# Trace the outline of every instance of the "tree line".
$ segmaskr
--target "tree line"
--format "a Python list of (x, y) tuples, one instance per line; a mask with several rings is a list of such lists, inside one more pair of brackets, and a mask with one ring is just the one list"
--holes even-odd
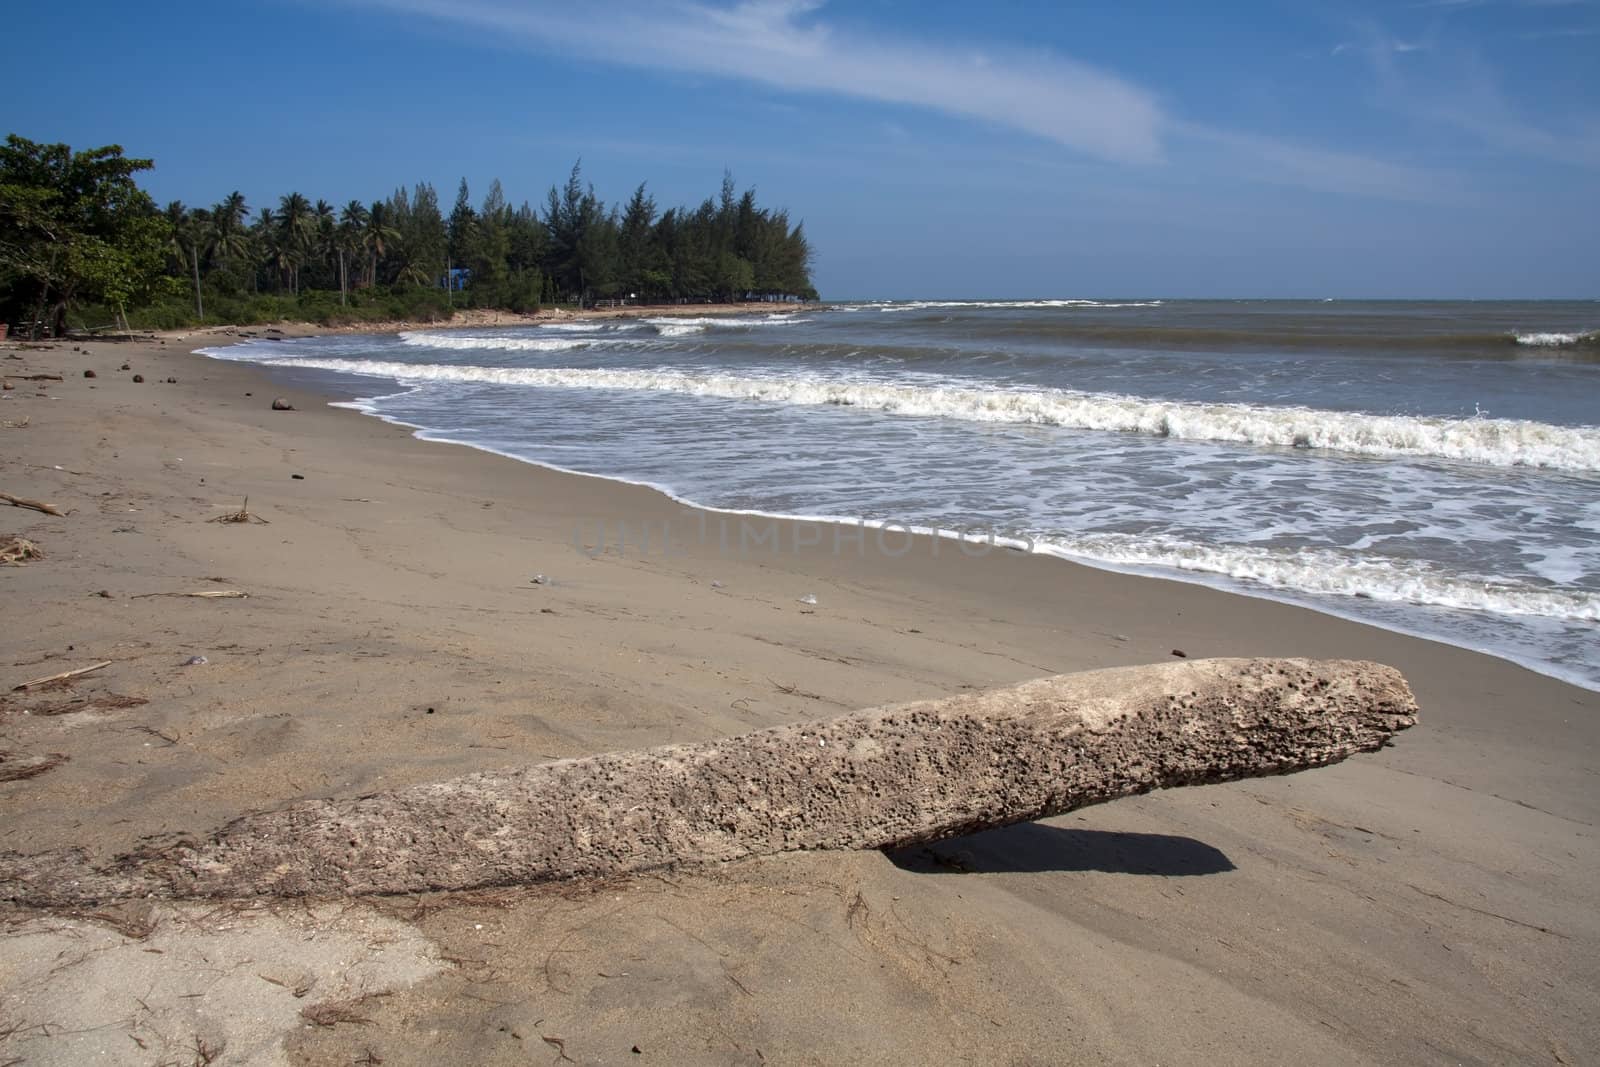
[(336, 205), (292, 191), (271, 204), (251, 206), (239, 191), (204, 209), (173, 202), (160, 210), (135, 180), (153, 161), (126, 157), (119, 145), (74, 152), (67, 145), (37, 143), (12, 134), (0, 150), (0, 317), (36, 331), (65, 332), (69, 311), (158, 326), (210, 320), (249, 321), (302, 314), (311, 318), (433, 317), (454, 305), (529, 311), (551, 304), (589, 305), (610, 299), (641, 303), (817, 299), (810, 277), (812, 253), (802, 228), (783, 210), (767, 209), (725, 173), (719, 194), (694, 207), (661, 208), (642, 183), (624, 204), (607, 206), (575, 165), (564, 183), (550, 188), (542, 209), (510, 205), (498, 179), (476, 205), (464, 178), (448, 215), (428, 182), (398, 188), (387, 199)]

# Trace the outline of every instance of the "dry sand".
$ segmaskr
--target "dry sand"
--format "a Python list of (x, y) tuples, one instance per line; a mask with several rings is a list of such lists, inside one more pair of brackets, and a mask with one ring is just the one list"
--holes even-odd
[[(997, 550), (970, 559), (949, 542), (860, 543), (820, 527), (775, 526), (777, 544), (729, 552), (686, 535), (700, 520), (658, 493), (427, 442), (268, 380), (260, 369), (190, 356), (187, 340), (0, 350), (4, 374), (63, 374), (0, 394), (0, 491), (57, 504), (65, 518), (0, 505), (0, 538), (27, 537), (46, 558), (0, 569), (0, 774), (30, 756), (68, 756), (37, 776), (0, 782), (0, 850), (82, 847), (96, 859), (305, 797), (339, 797), (567, 756), (709, 738), (865, 706), (957, 693), (1065, 671), (1195, 656), (1274, 655), (1379, 659), (1405, 671), (1424, 716), (1393, 748), (1299, 776), (1163, 793), (903, 853), (802, 853), (605, 884), (352, 902), (330, 909), (122, 905), (92, 916), (0, 914), (0, 1063), (204, 1063), (344, 1064), (981, 1062), (1588, 1062), (1600, 1057), (1600, 852), (1595, 848), (1597, 696), (1496, 659), (1252, 599)], [(616, 549), (617, 524), (673, 523), (675, 554)], [(11, 693), (13, 684), (108, 659), (112, 665), (58, 689)], [(265, 524), (209, 522), (244, 499)], [(146, 596), (237, 589), (249, 598)]]

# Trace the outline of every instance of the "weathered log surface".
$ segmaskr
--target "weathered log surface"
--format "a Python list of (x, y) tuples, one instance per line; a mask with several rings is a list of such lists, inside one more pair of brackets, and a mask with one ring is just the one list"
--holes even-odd
[(789, 851), (894, 847), (1039, 818), (1154, 789), (1280, 774), (1325, 765), (1377, 747), (1416, 721), (1415, 699), (1397, 670), (1363, 661), (1202, 660), (1056, 676), (993, 692), (854, 713), (836, 719), (787, 725), (722, 740), (556, 762), (346, 800), (310, 801), (237, 819), (208, 839), (125, 855), (106, 868), (91, 869), (74, 853), (0, 856), (0, 896), (34, 904), (79, 903), (123, 897), (388, 894), (574, 879)]

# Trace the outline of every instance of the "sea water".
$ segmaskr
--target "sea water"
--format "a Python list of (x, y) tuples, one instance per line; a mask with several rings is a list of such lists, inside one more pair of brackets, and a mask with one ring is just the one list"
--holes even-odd
[(1180, 301), (1132, 299), (846, 302), (780, 315), (697, 316), (689, 312), (627, 320), (560, 322), (537, 326), (265, 341), (206, 351), (217, 357), (356, 377), (362, 410), (417, 427), (425, 437), (473, 445), (550, 466), (655, 486), (704, 507), (981, 532), (1084, 563), (1193, 581), (1290, 602), (1503, 656), (1595, 689), (1600, 678), (1600, 303)]

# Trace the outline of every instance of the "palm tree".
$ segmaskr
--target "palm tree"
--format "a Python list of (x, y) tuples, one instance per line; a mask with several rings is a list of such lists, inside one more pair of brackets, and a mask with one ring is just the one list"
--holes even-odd
[(337, 213), (335, 207), (325, 200), (319, 199), (313, 207), (310, 236), (312, 251), (323, 267), (333, 270), (337, 247)]
[(348, 289), (346, 253), (355, 254), (362, 249), (362, 236), (368, 220), (367, 208), (358, 200), (352, 200), (343, 209), (338, 230), (338, 241), (337, 245), (342, 306), (346, 301), (346, 294)]
[(254, 265), (252, 271), (252, 292), (258, 291), (259, 266), (272, 264), (275, 259), (275, 230), (277, 219), (270, 208), (263, 208), (257, 213), (257, 218), (250, 231), (250, 242), (251, 260)]
[(362, 244), (368, 250), (370, 258), (369, 284), (376, 285), (379, 259), (387, 253), (390, 244), (399, 240), (399, 234), (390, 221), (391, 213), (388, 205), (381, 201), (375, 201), (369, 209), (366, 224), (362, 232)]
[(243, 226), (243, 219), (248, 213), (242, 193), (234, 192), (212, 208), (210, 213), (214, 230), (213, 250), (219, 259), (225, 262), (247, 253), (249, 246), (249, 238)]
[(306, 258), (312, 230), (313, 218), (311, 203), (302, 195), (296, 192), (281, 197), (278, 213), (278, 240), (277, 253), (278, 265), (285, 273), (293, 295), (298, 296), (299, 288), (299, 270)]
[(211, 214), (203, 209), (187, 210), (180, 201), (173, 201), (167, 206), (166, 216), (171, 227), (171, 249), (183, 265), (192, 271), (197, 317), (203, 320), (204, 314), (201, 288), (200, 265), (202, 257), (208, 255), (214, 246), (215, 230)]

